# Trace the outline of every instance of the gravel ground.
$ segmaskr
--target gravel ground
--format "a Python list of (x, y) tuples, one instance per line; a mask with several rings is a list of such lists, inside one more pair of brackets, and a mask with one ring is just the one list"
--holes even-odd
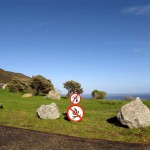
[(93, 139), (89, 139), (76, 137), (61, 135), (57, 134), (45, 133), (37, 131), (30, 130), (17, 128), (4, 126), (0, 126), (0, 150), (150, 150), (150, 145), (137, 144), (133, 143), (118, 142), (105, 140)]

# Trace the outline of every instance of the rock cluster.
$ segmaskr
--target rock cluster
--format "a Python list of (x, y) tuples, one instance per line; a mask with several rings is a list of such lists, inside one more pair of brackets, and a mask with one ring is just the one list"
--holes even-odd
[(138, 96), (136, 99), (127, 104), (123, 106), (122, 107), (120, 111), (117, 116), (118, 120), (124, 125), (128, 126), (130, 128), (137, 128), (150, 126), (150, 111), (148, 107), (142, 103), (142, 102)]

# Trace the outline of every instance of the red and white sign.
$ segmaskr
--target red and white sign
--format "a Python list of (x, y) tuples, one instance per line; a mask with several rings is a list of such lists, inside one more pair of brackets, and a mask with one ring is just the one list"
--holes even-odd
[(81, 97), (78, 93), (73, 93), (70, 97), (70, 99), (71, 103), (76, 105), (76, 104), (80, 103), (82, 98)]
[(69, 107), (67, 112), (67, 116), (69, 120), (78, 122), (82, 120), (84, 116), (84, 110), (81, 106), (77, 105), (73, 105)]

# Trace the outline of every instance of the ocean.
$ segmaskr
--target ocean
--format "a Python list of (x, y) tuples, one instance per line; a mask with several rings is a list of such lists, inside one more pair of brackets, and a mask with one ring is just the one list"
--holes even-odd
[[(132, 94), (126, 93), (128, 94), (108, 94), (106, 98), (104, 99), (113, 100), (122, 100), (126, 97), (129, 96), (134, 98), (139, 97), (141, 98), (139, 99), (146, 100), (150, 100), (150, 93), (138, 93)], [(81, 94), (82, 97), (85, 98), (89, 99), (93, 97), (92, 96), (91, 94)]]

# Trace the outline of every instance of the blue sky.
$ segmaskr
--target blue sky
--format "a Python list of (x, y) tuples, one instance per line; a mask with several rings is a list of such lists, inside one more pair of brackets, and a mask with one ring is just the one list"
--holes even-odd
[(63, 87), (63, 83), (69, 80), (74, 80), (81, 83), (85, 93), (90, 93), (95, 89), (103, 90), (109, 93), (150, 93), (150, 19), (150, 0), (138, 0), (134, 1), (128, 0), (0, 0), (0, 68), (11, 71), (24, 73), (29, 76), (40, 74), (52, 80), (55, 87), (63, 93), (67, 92)]

